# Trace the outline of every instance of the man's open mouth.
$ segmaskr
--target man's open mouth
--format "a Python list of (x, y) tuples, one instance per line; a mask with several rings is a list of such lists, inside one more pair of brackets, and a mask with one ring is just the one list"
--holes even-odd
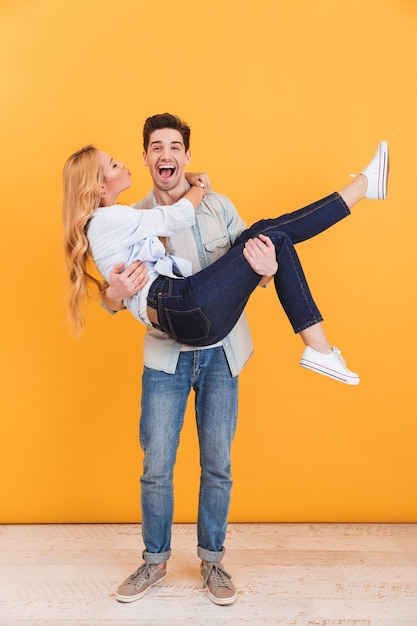
[(175, 167), (172, 165), (160, 165), (158, 169), (160, 177), (167, 180), (171, 178), (173, 175), (175, 171)]

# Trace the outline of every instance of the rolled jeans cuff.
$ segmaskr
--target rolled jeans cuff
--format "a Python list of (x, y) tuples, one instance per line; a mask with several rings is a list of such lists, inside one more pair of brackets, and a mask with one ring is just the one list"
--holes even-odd
[(210, 551), (199, 546), (197, 548), (197, 553), (199, 558), (207, 562), (212, 562), (219, 563), (223, 557), (225, 552), (225, 548), (223, 546), (220, 552), (216, 552)]
[(152, 553), (145, 550), (142, 553), (142, 557), (145, 562), (149, 564), (156, 565), (166, 562), (170, 558), (171, 554), (171, 550), (159, 553)]

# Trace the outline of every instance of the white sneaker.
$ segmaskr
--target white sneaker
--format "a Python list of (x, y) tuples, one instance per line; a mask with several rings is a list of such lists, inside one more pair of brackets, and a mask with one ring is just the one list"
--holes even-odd
[(372, 160), (361, 173), (367, 177), (368, 181), (368, 186), (366, 194), (366, 198), (371, 199), (385, 199), (387, 195), (387, 189), (389, 173), (389, 158), (388, 145), (386, 141), (382, 141), (378, 146), (377, 152)]
[(304, 350), (300, 364), (303, 367), (332, 378), (338, 381), (351, 385), (357, 385), (360, 381), (359, 375), (349, 370), (346, 366), (345, 361), (341, 356), (341, 351), (335, 346), (330, 354), (324, 354), (319, 352), (308, 346)]

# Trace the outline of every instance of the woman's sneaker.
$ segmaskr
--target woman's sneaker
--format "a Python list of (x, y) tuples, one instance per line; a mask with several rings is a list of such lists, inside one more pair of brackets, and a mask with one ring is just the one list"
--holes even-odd
[(361, 173), (367, 177), (368, 181), (368, 186), (366, 194), (366, 198), (371, 199), (385, 199), (387, 195), (387, 189), (389, 173), (389, 159), (388, 144), (386, 141), (382, 141), (378, 146), (377, 152), (372, 160)]
[(303, 367), (332, 378), (340, 382), (351, 385), (357, 385), (360, 381), (359, 375), (349, 370), (346, 366), (345, 361), (341, 355), (341, 351), (335, 346), (330, 354), (324, 354), (319, 352), (308, 346), (304, 350), (300, 364)]

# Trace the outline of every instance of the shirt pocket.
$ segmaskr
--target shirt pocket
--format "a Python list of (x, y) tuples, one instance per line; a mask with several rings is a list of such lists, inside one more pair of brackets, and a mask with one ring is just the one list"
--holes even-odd
[(210, 263), (224, 255), (231, 246), (229, 238), (226, 236), (222, 236), (217, 238), (212, 239), (203, 243), (208, 259)]

